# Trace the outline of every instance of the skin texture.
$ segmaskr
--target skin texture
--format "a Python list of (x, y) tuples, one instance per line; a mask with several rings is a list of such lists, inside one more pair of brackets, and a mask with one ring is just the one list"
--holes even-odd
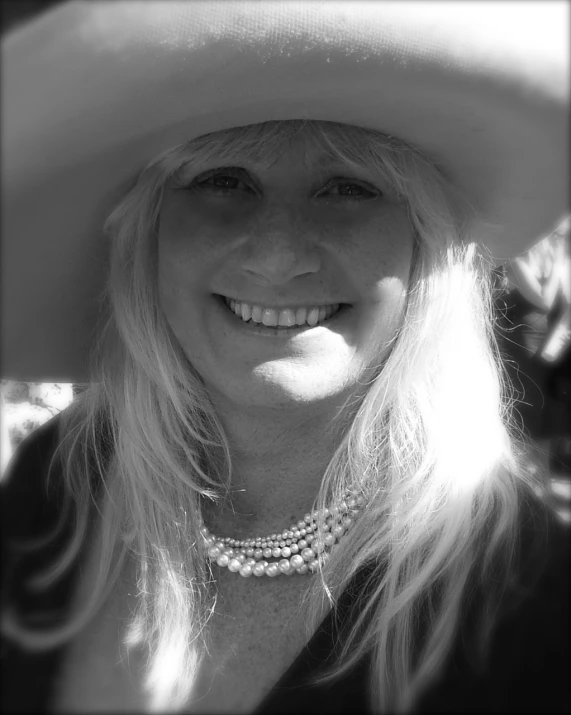
[[(245, 155), (234, 161), (231, 168), (219, 161), (187, 168), (165, 187), (158, 236), (158, 276), (161, 307), (178, 341), (205, 383), (227, 431), (233, 452), (232, 510), (224, 502), (211, 514), (214, 528), (221, 521), (225, 533), (252, 532), (254, 527), (274, 529), (289, 519), (296, 520), (308, 510), (344, 426), (343, 417), (334, 419), (346, 400), (358, 397), (374, 374), (401, 321), (413, 249), (413, 234), (404, 205), (394, 197), (385, 180), (372, 170), (356, 170), (342, 164), (325, 164), (320, 151), (293, 143), (268, 169)], [(289, 340), (251, 335), (228, 313), (234, 324), (228, 323), (212, 294), (220, 294), (268, 307), (283, 307), (349, 303), (353, 309), (335, 327), (319, 327)]]

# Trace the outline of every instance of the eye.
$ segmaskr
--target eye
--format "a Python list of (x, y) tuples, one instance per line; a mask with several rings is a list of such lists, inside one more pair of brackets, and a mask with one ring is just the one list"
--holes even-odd
[(246, 193), (255, 193), (251, 186), (246, 183), (239, 175), (242, 172), (236, 172), (229, 170), (219, 171), (200, 177), (192, 182), (187, 188), (191, 190), (206, 191), (216, 194), (229, 195), (243, 192)]
[(359, 182), (349, 181), (341, 179), (334, 179), (317, 195), (321, 196), (327, 191), (330, 197), (336, 200), (351, 200), (355, 201), (364, 200), (370, 200), (382, 196), (381, 192), (373, 186)]

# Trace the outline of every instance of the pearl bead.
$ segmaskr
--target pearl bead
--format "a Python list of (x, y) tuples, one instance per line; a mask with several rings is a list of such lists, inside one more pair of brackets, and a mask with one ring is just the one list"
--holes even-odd
[(240, 561), (236, 558), (232, 558), (229, 562), (227, 566), (228, 568), (231, 572), (235, 572), (239, 571), (242, 565)]
[(264, 575), (265, 571), (265, 564), (262, 562), (258, 562), (253, 568), (253, 574), (258, 577), (260, 577)]
[(302, 566), (305, 562), (302, 556), (298, 554), (295, 555), (291, 557), (290, 562), (293, 568), (297, 569)]
[[(211, 533), (201, 519), (198, 524), (200, 533), (204, 539), (205, 550), (211, 560), (233, 572), (239, 571), (242, 576), (247, 577), (253, 574), (259, 577), (263, 575), (274, 577), (281, 573), (289, 575), (296, 573), (314, 573), (326, 563), (330, 555), (329, 550), (353, 525), (355, 516), (364, 502), (362, 495), (355, 490), (347, 490), (338, 502), (334, 502), (331, 507), (305, 514), (302, 520), (291, 524), (290, 528), (262, 537), (253, 537), (240, 540), (229, 537), (221, 538)], [(278, 562), (268, 563), (268, 558), (276, 558)]]

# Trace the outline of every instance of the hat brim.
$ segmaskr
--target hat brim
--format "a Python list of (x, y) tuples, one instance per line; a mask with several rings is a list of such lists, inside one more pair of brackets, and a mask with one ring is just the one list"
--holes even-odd
[(2, 161), (2, 372), (12, 379), (84, 381), (107, 267), (107, 246), (102, 234), (103, 221), (143, 167), (161, 152), (203, 134), (225, 128), (278, 119), (319, 119), (357, 125), (397, 136), (426, 153), (474, 205), (490, 228), (479, 237), (482, 247), (496, 263), (520, 253), (555, 227), (568, 209), (568, 3), (294, 2), (159, 2), (69, 3), (9, 35), (3, 42)]

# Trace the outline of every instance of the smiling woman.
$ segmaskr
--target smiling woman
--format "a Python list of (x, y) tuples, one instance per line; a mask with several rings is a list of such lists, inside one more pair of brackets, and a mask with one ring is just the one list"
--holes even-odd
[[(208, 136), (209, 164), (216, 163), (225, 168), (201, 173), (189, 181), (192, 147), (169, 153), (167, 162), (186, 162), (162, 197), (158, 238), (159, 301), (172, 332), (225, 414), (235, 403), (256, 409), (261, 422), (274, 421), (276, 408), (305, 406), (314, 425), (330, 423), (332, 411), (353, 394), (357, 383), (370, 380), (383, 358), (401, 320), (413, 249), (413, 233), (404, 203), (393, 198), (394, 190), (384, 196), (379, 189), (365, 190), (363, 175), (375, 177), (383, 186), (391, 183), (383, 164), (390, 162), (391, 154), (381, 161), (385, 138), (356, 128), (296, 121), (265, 124)], [(250, 316), (258, 328), (234, 319), (218, 296), (252, 307)], [(320, 168), (324, 149), (346, 165), (346, 177), (337, 178)], [(309, 322), (299, 330), (277, 328), (279, 320), (293, 322), (293, 310)], [(233, 182), (226, 172), (243, 175), (234, 188), (212, 189), (208, 181)], [(324, 321), (328, 305), (347, 305), (327, 325), (317, 322)], [(346, 197), (335, 192), (348, 186), (354, 190), (362, 183), (362, 195)], [(228, 168), (224, 142), (230, 141), (236, 168)], [(369, 144), (376, 149), (378, 160), (363, 161)], [(292, 427), (300, 420), (295, 408), (291, 414)], [(247, 150), (256, 143), (259, 156)], [(221, 158), (216, 160), (216, 146), (220, 147)], [(196, 163), (201, 166), (199, 146)], [(184, 173), (184, 188), (178, 188)]]
[[(170, 129), (160, 151), (153, 135), (133, 179), (104, 224), (110, 260), (87, 390), (23, 450), (8, 482), (9, 590), (3, 628), (12, 643), (14, 683), (20, 682), (16, 665), (64, 643), (45, 698), (56, 711), (158, 710), (198, 713), (319, 711), (338, 712), (482, 709), (505, 700), (515, 709), (550, 690), (557, 707), (565, 699), (551, 660), (555, 630), (547, 623), (532, 648), (515, 647), (537, 615), (527, 609), (504, 631), (535, 561), (525, 561), (541, 546), (541, 526), (552, 526), (549, 508), (538, 499), (525, 464), (525, 445), (514, 429), (511, 392), (495, 341), (492, 289), (486, 252), (526, 234), (499, 212), (482, 208), (488, 187), (501, 178), (491, 168), (469, 192), (461, 178), (478, 174), (483, 148), (471, 150), (472, 170), (460, 159), (458, 127), (469, 122), (463, 101), (449, 108), (454, 118), (431, 159), (419, 134), (416, 143), (396, 138), (386, 115), (367, 114), (380, 63), (367, 92), (360, 86), (361, 119), (345, 115), (357, 79), (366, 85), (367, 57), (346, 76), (337, 68), (332, 79), (317, 56), (296, 69), (296, 52), (276, 54), (276, 66), (254, 53), (254, 75), (239, 44), (242, 89), (232, 100), (217, 87), (213, 106), (244, 111), (243, 97), (253, 102), (240, 121), (214, 109), (206, 128), (196, 110), (182, 138)], [(42, 535), (50, 520), (21, 527), (22, 473), (44, 485), (47, 471), (56, 497), (37, 496), (34, 514), (51, 513), (62, 528), (56, 547), (34, 561), (46, 567), (35, 579), (36, 597), (27, 595), (24, 580), (32, 568), (11, 542)], [(259, 47), (274, 50), (275, 23), (267, 5), (216, 4), (228, 40), (236, 27), (264, 27)], [(103, 7), (90, 28), (149, 20), (155, 39), (173, 28), (152, 2), (132, 10), (120, 4)], [(316, 44), (349, 72), (349, 54), (330, 39), (354, 17), (334, 2), (314, 12), (329, 31)], [(70, 604), (57, 600), (65, 618), (38, 632), (32, 620), (62, 584), (74, 594)], [(323, 101), (279, 105), (272, 88), (279, 85), (281, 96), (304, 96), (306, 76), (345, 109), (337, 116)], [(297, 22), (299, 33), (316, 29), (280, 3), (278, 35)], [(539, 662), (550, 671), (516, 694), (510, 684)], [(192, 5), (192, 33), (212, 29), (204, 4)], [(434, 88), (448, 86), (450, 68), (434, 75)], [(382, 2), (360, 8), (376, 22)], [(505, 670), (500, 691), (492, 676), (499, 661)], [(227, 60), (215, 79), (231, 75), (235, 63)], [(254, 101), (261, 81), (269, 109)], [(489, 137), (497, 126), (494, 113), (483, 122)], [(186, 72), (201, 72), (187, 62), (187, 32), (182, 61)], [(538, 215), (522, 201), (530, 226)], [(505, 643), (517, 654), (505, 666)], [(544, 136), (544, 122), (538, 120), (533, 135)], [(212, 40), (211, 58), (223, 48)], [(288, 68), (286, 86), (278, 64)], [(494, 167), (490, 149), (483, 164)], [(24, 608), (13, 606), (25, 592)]]

